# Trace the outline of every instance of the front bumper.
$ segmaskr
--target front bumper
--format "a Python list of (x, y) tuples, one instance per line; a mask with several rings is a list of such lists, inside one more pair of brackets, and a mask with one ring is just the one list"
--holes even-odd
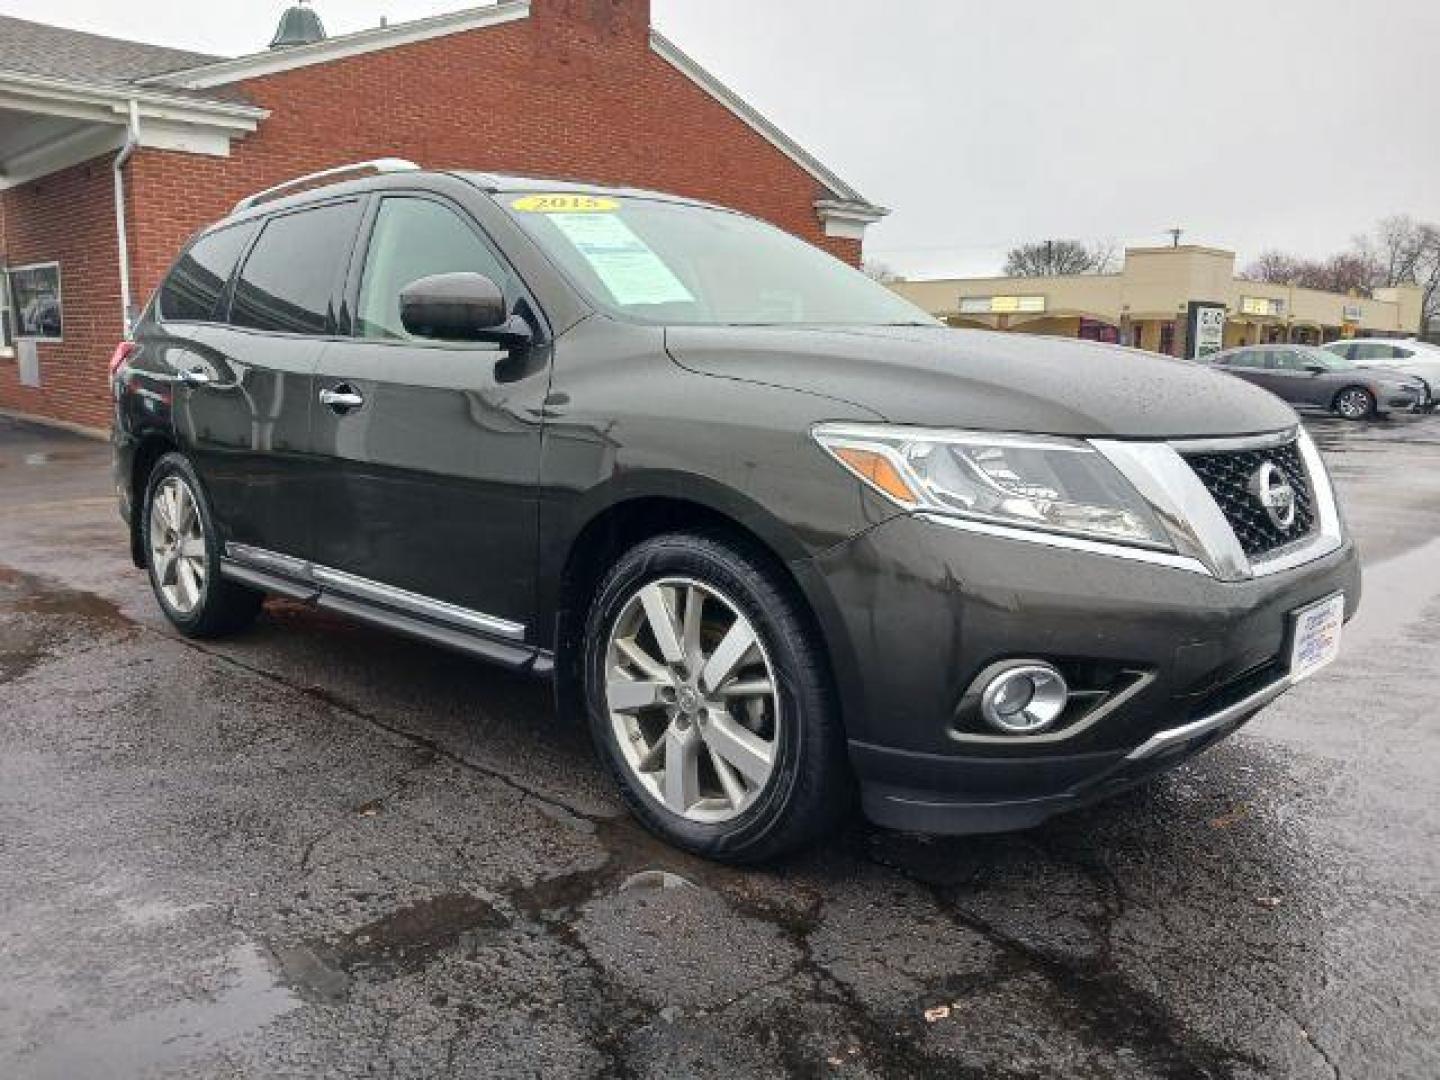
[(1423, 390), (1413, 390), (1406, 388), (1381, 388), (1377, 397), (1377, 412), (1425, 412), (1433, 410), (1436, 404), (1428, 388)]
[[(1357, 553), (1348, 541), (1323, 558), (1268, 576), (1230, 582), (1182, 569), (961, 531), (902, 515), (815, 560), (813, 573), (831, 602), (817, 606), (836, 664), (854, 767), (867, 817), (884, 826), (941, 834), (1015, 830), (1122, 790), (1173, 766), (1233, 732), (1292, 685), (1287, 671), (1292, 612), (1343, 591), (1348, 619), (1359, 603), (1360, 577)], [(1112, 667), (1143, 675), (1133, 693), (1101, 719), (1042, 737), (1015, 739), (980, 737), (962, 721), (957, 706), (980, 671), (1001, 660), (1023, 659)]]

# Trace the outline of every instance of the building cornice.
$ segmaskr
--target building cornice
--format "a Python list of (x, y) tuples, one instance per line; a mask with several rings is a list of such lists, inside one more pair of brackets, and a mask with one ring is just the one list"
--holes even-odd
[(818, 200), (814, 205), (828, 237), (863, 240), (866, 227), (879, 221), (889, 214), (890, 210), (864, 202), (833, 200)]
[(310, 44), (271, 50), (142, 79), (144, 85), (177, 87), (200, 90), (227, 85), (460, 33), (502, 25), (527, 18), (530, 14), (530, 0), (504, 0), (496, 4), (341, 35)]

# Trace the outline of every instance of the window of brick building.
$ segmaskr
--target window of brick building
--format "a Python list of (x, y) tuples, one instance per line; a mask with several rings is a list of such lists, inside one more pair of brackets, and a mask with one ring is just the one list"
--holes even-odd
[(10, 268), (6, 275), (10, 302), (14, 323), (13, 332), (16, 337), (46, 340), (59, 340), (63, 338), (62, 298), (60, 265), (54, 262)]

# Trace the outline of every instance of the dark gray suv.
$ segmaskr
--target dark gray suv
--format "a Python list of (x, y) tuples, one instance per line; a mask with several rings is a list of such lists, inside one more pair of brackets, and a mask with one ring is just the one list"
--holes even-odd
[(255, 196), (190, 242), (115, 361), (115, 480), (139, 567), (147, 567), (161, 608), (181, 633), (208, 637), (245, 627), (271, 593), (386, 627), (553, 681), (562, 710), (585, 714), (602, 759), (637, 816), (672, 842), (715, 859), (762, 860), (819, 836), (858, 797), (870, 819), (890, 827), (947, 833), (1017, 829), (1137, 783), (1216, 742), (1336, 655), (1341, 628), (1360, 600), (1359, 566), (1320, 457), (1291, 410), (1271, 395), (1191, 363), (1086, 343), (950, 330), (823, 252), (747, 216), (667, 195), (471, 173), (432, 173), (386, 161), (365, 178)]

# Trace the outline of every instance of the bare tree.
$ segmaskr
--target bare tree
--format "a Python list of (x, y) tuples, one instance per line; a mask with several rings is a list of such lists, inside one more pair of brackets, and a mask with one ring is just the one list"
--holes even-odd
[(1408, 215), (1394, 215), (1381, 221), (1373, 235), (1357, 237), (1354, 246), (1355, 250), (1363, 253), (1376, 265), (1377, 285), (1384, 287), (1417, 282), (1419, 274), (1419, 266), (1425, 255), (1426, 233), (1431, 227), (1423, 225)]
[(1047, 240), (1022, 245), (1009, 251), (1004, 268), (1004, 275), (1013, 277), (1065, 276), (1097, 272), (1097, 264), (1104, 262), (1106, 253), (1074, 240)]
[(1303, 272), (1304, 261), (1287, 253), (1276, 250), (1270, 250), (1263, 253), (1244, 270), (1242, 277), (1252, 281), (1277, 284), (1289, 284), (1299, 280)]
[(1123, 253), (1117, 243), (1113, 239), (1097, 243), (1091, 247), (1092, 262), (1091, 273), (1098, 274), (1110, 274), (1119, 272), (1123, 265)]
[(1407, 284), (1418, 285), (1423, 291), (1422, 307), (1426, 327), (1431, 320), (1440, 318), (1440, 226), (1418, 221), (1408, 215), (1394, 215), (1381, 221), (1373, 235), (1357, 238), (1355, 247), (1375, 265), (1375, 287), (1390, 287)]
[(888, 285), (906, 280), (888, 265), (884, 263), (867, 259), (862, 262), (862, 271), (868, 276), (879, 283)]
[(1375, 263), (1365, 254), (1358, 251), (1341, 253), (1323, 260), (1303, 259), (1278, 251), (1270, 251), (1263, 254), (1244, 271), (1242, 277), (1253, 281), (1287, 285), (1338, 293), (1355, 292), (1368, 298), (1373, 290), (1376, 276)]

